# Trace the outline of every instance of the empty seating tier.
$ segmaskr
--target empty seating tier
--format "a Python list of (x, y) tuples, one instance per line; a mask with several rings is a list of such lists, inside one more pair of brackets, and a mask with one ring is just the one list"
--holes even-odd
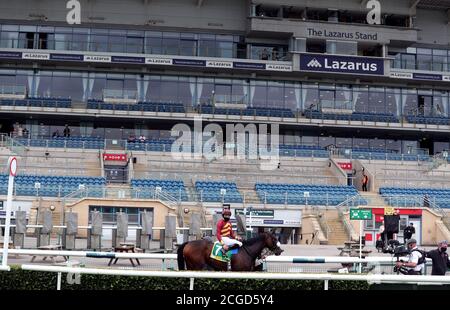
[(115, 110), (120, 111), (133, 111), (156, 112), (179, 113), (185, 113), (184, 105), (180, 103), (174, 103), (166, 102), (162, 103), (156, 102), (139, 102), (135, 104), (108, 103), (106, 103), (100, 100), (94, 100), (92, 99), (87, 101), (87, 108), (90, 109)]
[(24, 146), (35, 147), (61, 148), (69, 148), (92, 149), (104, 149), (105, 145), (104, 139), (93, 137), (56, 137), (51, 139), (36, 139), (16, 138), (16, 140)]
[[(354, 186), (330, 185), (312, 185), (290, 184), (279, 184), (257, 183), (255, 188), (261, 202), (271, 204), (276, 204), (325, 205), (337, 205), (354, 196), (359, 195)], [(364, 205), (368, 203), (362, 198), (353, 202)], [(307, 193), (305, 196), (305, 192), (309, 193), (309, 198)]]
[(406, 118), (409, 123), (427, 124), (440, 125), (450, 125), (450, 118), (442, 116), (418, 116), (408, 115)]
[(336, 113), (337, 114), (327, 113), (323, 113), (319, 111), (305, 111), (304, 115), (309, 118), (331, 120), (336, 120), (359, 121), (385, 122), (393, 123), (391, 122), (399, 122), (398, 118), (392, 114), (384, 113), (369, 113), (355, 112), (346, 114), (340, 113), (342, 114)]
[[(102, 192), (100, 187), (106, 184), (105, 178), (97, 177), (65, 177), (34, 175), (20, 175), (15, 178), (15, 185), (16, 195), (27, 196), (35, 196), (38, 194), (41, 196), (56, 197), (60, 196), (61, 197), (65, 196), (79, 189), (79, 185), (85, 185), (86, 190), (88, 190), (90, 196), (101, 197)], [(7, 190), (8, 177), (5, 175), (0, 175), (0, 191), (2, 194), (6, 194)], [(35, 184), (39, 182), (39, 186)]]
[[(161, 187), (162, 194), (167, 193), (175, 199), (181, 201), (188, 201), (188, 197), (186, 191), (183, 181), (173, 180), (166, 180), (144, 179), (132, 179), (131, 182), (131, 186), (135, 188), (140, 188), (139, 197), (142, 198), (149, 199), (154, 198), (154, 195), (156, 188)], [(151, 189), (148, 191), (144, 190), (146, 189)]]
[(242, 197), (237, 188), (236, 184), (233, 182), (218, 182), (200, 181), (196, 181), (195, 185), (197, 193), (201, 201), (206, 202), (217, 202), (238, 203), (242, 203)]
[(244, 109), (234, 108), (219, 108), (209, 105), (202, 105), (199, 109), (199, 113), (204, 114), (219, 114), (226, 115), (245, 116), (268, 117), (274, 117), (295, 118), (294, 114), (291, 109), (277, 108), (272, 108), (252, 107), (248, 107)]
[(18, 99), (4, 99), (0, 100), (0, 105), (9, 106), (13, 106), (34, 107), (41, 107), (64, 108), (71, 108), (72, 104), (72, 100), (69, 98), (42, 98), (38, 98)]
[(389, 187), (384, 187), (379, 190), (381, 195), (389, 205), (396, 207), (418, 207), (422, 206), (446, 208), (450, 208), (450, 189), (422, 188), (411, 188)]

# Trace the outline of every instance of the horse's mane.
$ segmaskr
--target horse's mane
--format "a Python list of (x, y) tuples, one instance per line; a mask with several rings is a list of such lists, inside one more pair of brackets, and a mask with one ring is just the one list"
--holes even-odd
[(243, 241), (243, 245), (250, 246), (256, 243), (256, 242), (260, 242), (264, 237), (265, 239), (265, 236), (263, 232), (262, 234), (260, 234), (256, 237), (251, 238)]

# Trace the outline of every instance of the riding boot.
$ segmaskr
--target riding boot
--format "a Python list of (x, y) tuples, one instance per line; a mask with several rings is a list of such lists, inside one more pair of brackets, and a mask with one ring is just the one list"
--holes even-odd
[(227, 252), (224, 248), (223, 246), (221, 249), (221, 251), (224, 257), (225, 256), (227, 255)]

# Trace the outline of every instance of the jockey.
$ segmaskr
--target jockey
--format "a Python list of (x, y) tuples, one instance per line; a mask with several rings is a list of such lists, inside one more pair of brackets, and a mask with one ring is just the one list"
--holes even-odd
[(238, 236), (236, 236), (232, 229), (232, 226), (230, 222), (231, 212), (229, 209), (223, 209), (222, 213), (223, 219), (219, 220), (217, 224), (217, 231), (216, 233), (218, 241), (223, 245), (223, 253), (225, 254), (229, 249), (231, 247), (235, 245), (242, 246), (241, 238)]

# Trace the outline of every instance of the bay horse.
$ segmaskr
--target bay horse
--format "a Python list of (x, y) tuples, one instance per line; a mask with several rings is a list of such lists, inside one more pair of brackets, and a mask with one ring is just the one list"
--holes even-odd
[[(178, 270), (204, 270), (227, 271), (227, 263), (216, 260), (210, 257), (211, 252), (214, 244), (211, 240), (203, 239), (187, 242), (186, 242), (179, 246), (177, 252)], [(233, 255), (231, 259), (231, 271), (262, 271), (262, 264), (255, 268), (255, 261), (260, 256), (263, 249), (267, 248), (276, 255), (280, 255), (283, 251), (280, 247), (280, 243), (272, 233), (264, 232), (253, 238), (243, 241), (243, 245), (239, 248), (238, 253)]]

